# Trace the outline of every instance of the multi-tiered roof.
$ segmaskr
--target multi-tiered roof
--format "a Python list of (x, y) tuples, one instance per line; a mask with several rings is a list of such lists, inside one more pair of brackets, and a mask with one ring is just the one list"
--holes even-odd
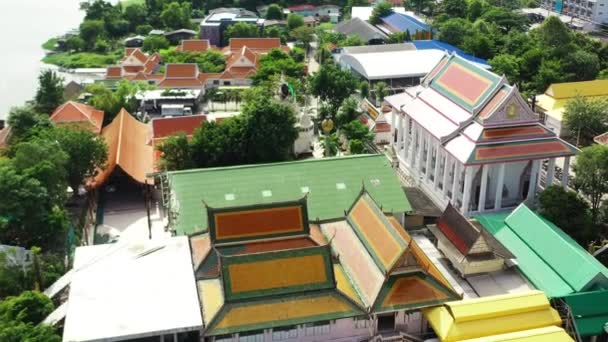
[(394, 103), (434, 137), (440, 140), (445, 149), (463, 164), (468, 165), (538, 159), (543, 159), (573, 155), (577, 149), (560, 139), (551, 131), (539, 123), (538, 116), (529, 107), (515, 86), (509, 85), (506, 79), (482, 68), (456, 55), (452, 54), (444, 57), (422, 81), (420, 86), (408, 89), (403, 95), (386, 99), (390, 103)]
[(191, 238), (192, 255), (207, 336), (316, 322), (363, 315), (373, 312), (388, 312), (406, 308), (412, 309), (434, 305), (458, 298), (446, 280), (394, 218), (387, 218), (367, 193), (362, 193), (348, 213), (345, 220), (320, 226), (308, 222), (306, 197), (296, 201), (224, 208), (206, 208), (210, 232)]

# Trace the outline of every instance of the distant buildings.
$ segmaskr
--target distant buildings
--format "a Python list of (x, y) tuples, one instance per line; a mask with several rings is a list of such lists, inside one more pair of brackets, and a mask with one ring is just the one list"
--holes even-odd
[(353, 18), (339, 23), (332, 29), (336, 32), (341, 33), (347, 36), (354, 35), (358, 37), (369, 45), (375, 45), (387, 43), (388, 37), (386, 34), (374, 26), (363, 20), (359, 18)]
[(540, 123), (538, 117), (528, 106), (516, 87), (508, 85), (504, 79), (453, 54), (444, 57), (422, 81), (420, 86), (408, 88), (405, 92), (384, 99), (393, 109), (394, 144), (400, 166), (416, 179), (418, 184), (438, 206), (443, 207), (450, 203), (466, 216), (477, 213), (516, 206), (526, 199), (534, 198), (538, 189), (541, 161), (548, 160), (546, 187), (555, 182), (555, 158), (565, 157), (562, 177), (559, 183), (565, 186), (568, 178), (570, 157), (577, 153), (577, 149), (559, 138)]
[(340, 7), (335, 5), (324, 5), (316, 6), (308, 4), (304, 4), (300, 5), (295, 5), (287, 8), (287, 13), (294, 13), (300, 15), (304, 17), (313, 17), (320, 21), (323, 17), (327, 17), (327, 21), (334, 23), (338, 23), (340, 15)]
[(207, 40), (213, 45), (218, 46), (224, 46), (224, 32), (228, 26), (240, 22), (253, 24), (262, 29), (264, 23), (264, 19), (258, 18), (258, 16), (253, 12), (238, 8), (216, 8), (218, 9), (211, 10), (208, 16), (200, 23), (200, 38)]
[(157, 71), (161, 60), (160, 54), (156, 53), (151, 55), (147, 55), (138, 48), (126, 48), (124, 56), (117, 66), (111, 66), (107, 68), (105, 78), (106, 80), (137, 79), (145, 80)]
[(608, 0), (543, 0), (541, 3), (541, 7), (554, 11), (558, 13), (586, 20), (591, 22), (597, 25), (605, 23), (608, 23)]
[(535, 109), (540, 115), (540, 121), (562, 138), (570, 133), (564, 122), (563, 116), (567, 102), (573, 99), (577, 96), (581, 96), (589, 99), (604, 98), (608, 98), (608, 80), (595, 80), (591, 81), (557, 83), (551, 84), (543, 94), (536, 96), (536, 104)]

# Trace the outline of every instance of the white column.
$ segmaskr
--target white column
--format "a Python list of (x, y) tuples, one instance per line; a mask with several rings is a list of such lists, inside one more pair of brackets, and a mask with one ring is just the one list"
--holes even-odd
[(403, 128), (402, 130), (403, 122), (403, 116), (401, 115), (399, 115), (397, 127), (397, 145), (396, 143), (397, 149), (396, 153), (400, 153), (400, 152), (403, 147), (402, 139), (403, 133)]
[(480, 189), (480, 193), (478, 207), (478, 211), (481, 212), (485, 211), (485, 205), (487, 190), (487, 178), (490, 165), (484, 164), (482, 167), (482, 171)]
[(540, 164), (540, 160), (535, 160), (531, 162), (533, 163), (532, 164), (528, 193), (528, 194), (527, 198), (531, 200), (534, 199), (537, 185), (539, 177), (538, 178)]
[(438, 141), (436, 145), (435, 156), (435, 160), (434, 181), (434, 187), (437, 191), (439, 185), (440, 171), (440, 167), (442, 156), (441, 144)]
[(433, 140), (434, 140), (431, 134), (429, 132), (427, 135), (427, 152), (426, 156), (425, 173), (425, 180), (430, 180), (430, 176), (432, 172), (431, 169), (432, 160), (433, 154)]
[(450, 154), (446, 151), (445, 154), (445, 160), (443, 174), (443, 186), (442, 191), (444, 196), (447, 196), (449, 185), (449, 177), (448, 179), (451, 169), (451, 163), (452, 163)]
[(569, 173), (570, 162), (570, 158), (569, 156), (564, 158), (564, 162), (562, 172), (562, 176), (561, 183), (563, 187), (563, 188), (567, 190), (568, 185)]
[(454, 171), (452, 187), (452, 196), (451, 200), (454, 205), (456, 205), (457, 199), (458, 199), (459, 187), (461, 171), (461, 167), (459, 162), (456, 159), (454, 162)]
[(418, 125), (416, 123), (412, 122), (412, 134), (411, 145), (411, 149), (409, 157), (409, 164), (413, 171), (415, 168), (416, 145), (416, 143), (418, 139), (419, 131)]
[(396, 126), (395, 127), (396, 122), (395, 118), (397, 115), (401, 115), (399, 113), (399, 109), (393, 109), (391, 117), (391, 139), (394, 139), (391, 141), (394, 141), (395, 132)]
[(471, 188), (472, 176), (473, 168), (471, 167), (466, 167), (465, 165), (465, 176), (464, 183), (462, 207), (462, 213), (466, 215), (469, 211), (469, 206), (471, 195)]
[(416, 169), (420, 174), (421, 172), (423, 163), (425, 162), (423, 159), (424, 151), (425, 131), (419, 125), (418, 148), (418, 155), (416, 165)]
[(404, 146), (402, 156), (403, 159), (406, 160), (408, 153), (410, 143), (409, 134), (409, 128), (410, 130), (409, 123), (409, 117), (405, 116), (405, 113), (404, 116), (404, 128), (403, 133), (404, 139)]
[(546, 177), (546, 181), (545, 188), (546, 188), (552, 185), (554, 181), (555, 171), (555, 158), (550, 158), (548, 164)]
[(496, 189), (495, 202), (494, 209), (497, 210), (501, 209), (502, 201), (502, 192), (504, 184), (504, 180), (505, 168), (506, 164), (505, 163), (501, 163), (500, 165), (499, 163), (499, 170)]

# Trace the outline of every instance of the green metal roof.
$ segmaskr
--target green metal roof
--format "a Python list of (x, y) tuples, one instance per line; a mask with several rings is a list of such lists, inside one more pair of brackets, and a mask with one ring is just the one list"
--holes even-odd
[(604, 327), (608, 322), (608, 291), (603, 290), (601, 291), (596, 291), (569, 295), (563, 298), (570, 308), (575, 324), (577, 333), (582, 336), (592, 336), (604, 334)]
[(308, 192), (308, 216), (311, 221), (342, 218), (358, 196), (363, 185), (385, 212), (408, 212), (412, 210), (409, 202), (387, 158), (383, 155), (360, 155), (356, 156), (318, 159), (268, 164), (263, 164), (169, 172), (168, 177), (173, 199), (172, 210), (177, 211), (177, 218), (172, 227), (178, 235), (191, 234), (207, 230), (207, 217), (203, 202), (212, 207), (221, 207), (286, 201), (301, 198)]
[(551, 222), (545, 219), (522, 204), (510, 214), (484, 214), (477, 216), (478, 221), (516, 256), (520, 270), (536, 287), (546, 292), (549, 297), (561, 297), (571, 293), (579, 292), (604, 288), (608, 288), (608, 270), (579, 245)]

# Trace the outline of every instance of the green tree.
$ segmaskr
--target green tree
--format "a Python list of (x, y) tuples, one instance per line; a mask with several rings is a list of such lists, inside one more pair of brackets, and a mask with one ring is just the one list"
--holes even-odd
[(565, 123), (572, 133), (576, 135), (576, 142), (577, 146), (581, 146), (581, 137), (585, 145), (591, 143), (594, 136), (598, 135), (608, 130), (608, 102), (604, 99), (590, 99), (581, 96), (577, 96), (566, 103), (563, 118)]
[(83, 40), (87, 49), (91, 49), (94, 45), (98, 38), (103, 37), (105, 33), (104, 21), (100, 20), (86, 20), (81, 23), (79, 33), (80, 36)]
[(109, 44), (106, 40), (102, 39), (98, 39), (95, 43), (93, 50), (98, 53), (102, 54), (108, 52), (109, 48), (110, 50), (110, 46)]
[[(148, 11), (146, 5), (142, 4), (135, 3), (127, 6), (124, 10), (124, 17), (129, 23), (130, 31), (135, 32), (137, 28), (141, 25), (145, 25), (147, 22)], [(150, 29), (143, 34), (148, 34)]]
[(603, 196), (608, 194), (608, 146), (602, 145), (593, 145), (582, 149), (582, 150), (577, 156), (573, 169), (575, 174), (575, 185), (588, 198), (591, 203), (592, 220), (593, 224), (598, 224), (599, 214), (599, 209), (601, 205)]
[(552, 222), (563, 230), (580, 244), (585, 246), (593, 236), (590, 236), (589, 227), (590, 229), (591, 217), (589, 211), (589, 206), (585, 200), (577, 193), (573, 191), (567, 191), (560, 185), (553, 185), (541, 192), (539, 197), (540, 207), (540, 214)]
[(550, 84), (555, 83), (564, 82), (563, 67), (559, 60), (555, 60), (543, 59), (538, 70), (534, 75), (534, 79), (535, 89), (537, 93), (542, 93)]
[(239, 22), (229, 26), (224, 32), (224, 36), (225, 44), (229, 43), (230, 38), (252, 38), (259, 37), (259, 30), (256, 25), (243, 22)]
[(491, 23), (495, 23), (502, 31), (505, 34), (512, 30), (521, 31), (525, 31), (529, 24), (528, 20), (525, 16), (508, 9), (498, 7), (494, 7), (486, 11), (481, 17), (484, 20)]
[(309, 77), (309, 81), (311, 92), (312, 94), (321, 98), (321, 100), (328, 102), (332, 108), (332, 112), (336, 111), (345, 99), (355, 92), (360, 84), (356, 77), (350, 71), (341, 70), (338, 66), (333, 63), (326, 63), (315, 73)]
[(467, 2), (464, 0), (444, 0), (441, 4), (444, 13), (448, 15), (451, 18), (465, 18), (467, 14)]
[(363, 144), (360, 140), (356, 139), (354, 139), (349, 141), (349, 150), (351, 154), (361, 154), (364, 152), (365, 148)]
[(370, 24), (375, 25), (377, 25), (381, 23), (381, 18), (382, 18), (389, 15), (389, 14), (393, 13), (393, 9), (391, 3), (389, 2), (381, 2), (376, 5), (372, 11), (372, 13), (368, 20)]
[(179, 132), (164, 140), (158, 149), (161, 153), (161, 169), (166, 171), (183, 170), (193, 168), (194, 164), (190, 150), (188, 139), (185, 133)]
[(9, 113), (7, 122), (11, 129), (11, 135), (10, 140), (11, 144), (28, 139), (30, 136), (34, 135), (37, 131), (49, 128), (51, 125), (48, 115), (39, 113), (36, 109), (30, 106), (23, 107), (13, 107)]
[(374, 139), (374, 134), (370, 131), (368, 127), (359, 120), (354, 120), (341, 127), (343, 128), (340, 130), (349, 141), (354, 140), (358, 140), (365, 144), (368, 143), (372, 143)]
[(384, 100), (385, 97), (389, 94), (389, 90), (388, 86), (385, 82), (382, 81), (378, 82), (374, 85), (374, 96), (376, 100), (377, 105), (381, 105)]
[(243, 105), (241, 114), (243, 122), (244, 154), (247, 162), (252, 163), (270, 162), (279, 161), (287, 159), (295, 141), (298, 135), (298, 131), (295, 127), (296, 119), (294, 110), (289, 104), (272, 99), (271, 94), (265, 90), (252, 90), (253, 94), (249, 94), (248, 101)]
[(63, 83), (64, 79), (60, 77), (52, 70), (48, 69), (43, 71), (38, 75), (39, 85), (34, 100), (36, 109), (42, 113), (46, 113), (50, 115), (58, 106), (62, 104), (64, 100), (63, 94), (64, 88)]
[(0, 303), (0, 316), (3, 321), (19, 321), (25, 323), (37, 324), (41, 322), (54, 310), (54, 306), (51, 300), (42, 293), (34, 291), (27, 291), (15, 297), (8, 297)]
[(517, 57), (509, 54), (501, 54), (496, 56), (488, 61), (492, 68), (493, 72), (499, 75), (505, 75), (510, 83), (517, 83), (519, 80), (520, 71), (519, 68), (519, 61)]
[(135, 30), (136, 34), (144, 36), (146, 36), (150, 33), (149, 32), (153, 30), (153, 28), (151, 25), (147, 24), (144, 24), (137, 26)]
[(278, 49), (273, 49), (267, 54), (260, 58), (260, 65), (255, 75), (251, 76), (257, 86), (262, 83), (270, 81), (273, 76), (278, 75), (282, 75), (284, 76), (298, 79), (304, 76), (304, 65), (295, 61), (290, 55)]
[(163, 10), (160, 15), (160, 18), (165, 27), (172, 29), (181, 29), (190, 27), (191, 11), (191, 4), (188, 2), (172, 2), (164, 6)]
[(467, 18), (472, 22), (473, 22), (482, 16), (486, 9), (486, 5), (487, 5), (484, 1), (480, 0), (472, 0), (468, 2), (467, 14)]
[(122, 108), (126, 109), (130, 113), (135, 112), (137, 108), (137, 101), (134, 95), (141, 91), (149, 90), (153, 87), (143, 82), (138, 82), (120, 81), (116, 90), (112, 91), (103, 84), (92, 84), (85, 89), (88, 93), (92, 94), (89, 103), (94, 107), (105, 112), (104, 119), (104, 125), (105, 125), (112, 121), (114, 118)]
[(61, 126), (49, 131), (43, 137), (50, 142), (54, 142), (67, 154), (66, 179), (68, 184), (76, 194), (80, 185), (85, 184), (86, 180), (95, 177), (100, 170), (105, 168), (108, 154), (108, 149), (104, 140), (99, 138), (99, 136), (89, 130), (78, 127)]
[(221, 123), (212, 122), (206, 123), (203, 128), (198, 128), (195, 132), (190, 144), (194, 163), (196, 167), (207, 167), (224, 166), (241, 164), (243, 159), (242, 119), (239, 117), (232, 117), (221, 121)]
[(495, 54), (493, 53), (494, 47), (494, 41), (489, 35), (482, 33), (478, 30), (472, 30), (466, 37), (465, 35), (462, 45), (463, 49), (467, 52), (475, 56), (486, 59), (491, 57)]
[(291, 31), (301, 26), (304, 26), (304, 19), (302, 16), (295, 13), (290, 13), (287, 17), (287, 27), (289, 31)]
[(359, 88), (360, 93), (362, 98), (364, 99), (368, 97), (369, 95), (369, 83), (366, 81), (361, 81)]
[(592, 80), (596, 78), (600, 70), (599, 59), (597, 54), (584, 51), (580, 49), (568, 54), (563, 63), (564, 71), (568, 74), (568, 78), (574, 81), (579, 81)]
[(68, 38), (66, 42), (66, 46), (69, 51), (79, 52), (84, 50), (85, 48), (85, 41), (81, 38), (78, 36), (73, 36), (69, 38)]
[(357, 119), (360, 114), (358, 109), (359, 105), (358, 100), (354, 97), (351, 96), (344, 100), (338, 111), (336, 115), (335, 122), (337, 129), (348, 123), (352, 121)]
[(404, 7), (409, 10), (412, 10), (416, 13), (421, 13), (430, 6), (430, 1), (428, 0), (408, 0), (404, 1)]
[(56, 220), (62, 215), (63, 211), (53, 204), (46, 188), (36, 179), (19, 173), (10, 161), (0, 161), (0, 193), (4, 194), (0, 198), (0, 240), (8, 244), (22, 246), (28, 248), (34, 245), (43, 246), (51, 246), (59, 239), (63, 239), (62, 235), (66, 227), (63, 223)]
[(290, 36), (294, 38), (297, 41), (301, 42), (304, 46), (306, 50), (308, 50), (310, 42), (312, 42), (313, 38), (314, 30), (312, 27), (305, 26), (301, 26), (296, 28), (290, 32)]
[(145, 38), (143, 44), (143, 50), (147, 52), (156, 52), (162, 49), (167, 49), (170, 45), (170, 43), (164, 36), (152, 35)]
[(266, 19), (269, 20), (282, 20), (283, 18), (283, 11), (281, 7), (279, 5), (275, 4), (270, 4), (267, 9), (266, 15)]
[(439, 39), (449, 44), (460, 46), (463, 42), (465, 37), (468, 35), (472, 28), (472, 24), (465, 19), (459, 18), (455, 18), (448, 20), (441, 25), (439, 31)]
[(562, 47), (566, 46), (570, 44), (572, 40), (572, 36), (570, 30), (558, 17), (554, 16), (549, 16), (543, 23), (539, 29), (540, 38), (541, 40), (540, 42), (543, 47), (553, 49)]
[(68, 159), (67, 155), (56, 143), (42, 140), (43, 139), (32, 139), (19, 143), (15, 148), (15, 154), (12, 160), (15, 170), (26, 177), (36, 179), (45, 189), (52, 202), (58, 205), (62, 205), (66, 198), (67, 178), (66, 170)]
[(289, 55), (295, 62), (299, 63), (303, 63), (305, 60), (305, 52), (303, 49), (298, 47), (295, 47), (289, 51)]
[(110, 12), (114, 9), (111, 3), (104, 0), (95, 0), (93, 1), (84, 1), (80, 3), (80, 9), (85, 11), (85, 20), (99, 20), (104, 18), (108, 12)]
[(366, 45), (367, 42), (366, 42), (358, 36), (356, 35), (348, 35), (345, 40), (344, 40), (339, 44), (341, 47), (348, 46), (361, 46)]

